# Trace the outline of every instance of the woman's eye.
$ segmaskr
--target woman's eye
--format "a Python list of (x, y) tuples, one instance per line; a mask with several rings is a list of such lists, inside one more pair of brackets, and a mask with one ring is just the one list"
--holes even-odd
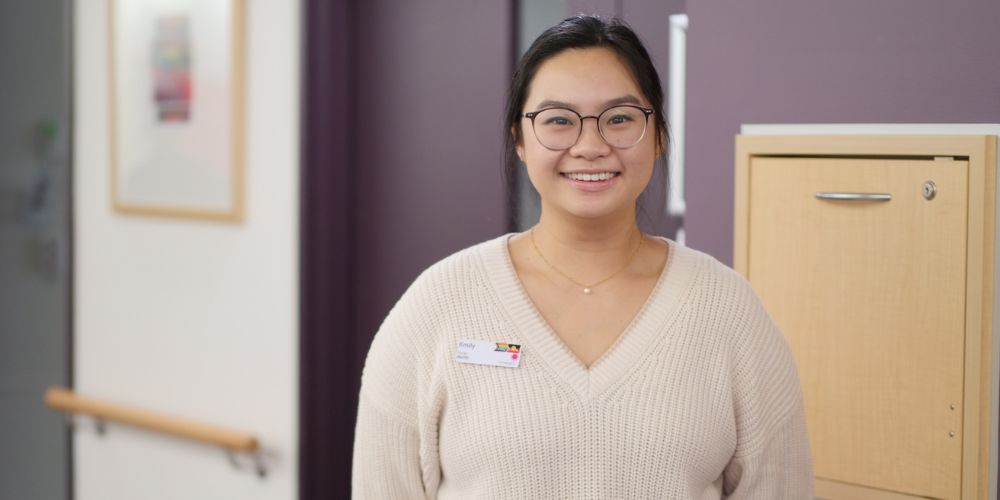
[(563, 126), (567, 125), (571, 125), (571, 121), (567, 118), (563, 117), (553, 117), (546, 119), (544, 123), (547, 125), (559, 125)]
[(629, 122), (634, 121), (633, 117), (628, 115), (620, 114), (619, 115), (615, 115), (609, 118), (607, 124), (612, 125), (623, 124)]

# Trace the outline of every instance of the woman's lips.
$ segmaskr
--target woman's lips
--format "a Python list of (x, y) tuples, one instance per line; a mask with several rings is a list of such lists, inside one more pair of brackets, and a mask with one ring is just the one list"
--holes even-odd
[(601, 191), (610, 187), (621, 173), (616, 172), (596, 172), (594, 173), (562, 173), (561, 176), (578, 189), (590, 192)]

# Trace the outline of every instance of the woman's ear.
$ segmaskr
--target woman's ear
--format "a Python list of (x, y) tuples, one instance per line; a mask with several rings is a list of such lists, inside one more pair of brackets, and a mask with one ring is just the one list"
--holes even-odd
[(514, 139), (515, 145), (515, 150), (519, 160), (522, 163), (524, 163), (524, 154), (523, 135), (520, 139), (517, 133), (516, 126), (511, 126), (510, 133)]

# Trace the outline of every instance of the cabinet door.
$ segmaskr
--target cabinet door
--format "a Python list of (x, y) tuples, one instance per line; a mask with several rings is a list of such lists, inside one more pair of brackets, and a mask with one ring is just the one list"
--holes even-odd
[[(790, 343), (801, 377), (816, 477), (931, 498), (960, 497), (965, 316), (967, 161), (753, 157), (750, 164), (750, 188), (748, 277)], [(815, 193), (891, 194), (891, 201), (819, 199)], [(933, 181), (937, 191), (929, 201), (922, 193), (926, 181)]]

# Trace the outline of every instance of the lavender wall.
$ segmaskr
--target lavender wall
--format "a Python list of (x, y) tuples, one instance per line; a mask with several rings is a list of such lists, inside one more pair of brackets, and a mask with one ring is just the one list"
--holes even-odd
[(513, 47), (512, 7), (506, 2), (487, 3), (444, 0), (417, 4), (404, 0), (310, 0), (305, 4), (306, 44), (304, 103), (302, 246), (300, 497), (304, 499), (346, 498), (349, 494), (354, 421), (362, 365), (373, 335), (391, 307), (416, 276), (430, 264), (463, 247), (503, 233), (507, 228), (506, 198), (501, 173), (501, 114)]
[(742, 123), (1000, 123), (1000, 2), (993, 0), (883, 0), (805, 1), (751, 0), (739, 2), (700, 0), (689, 2), (687, 146), (686, 191), (688, 213), (685, 220), (689, 245), (708, 252), (727, 263), (732, 262), (734, 137)]
[(341, 118), (355, 123), (357, 137), (356, 252), (358, 359), (364, 358), (374, 333), (395, 301), (424, 268), (455, 251), (507, 231), (506, 196), (502, 175), (501, 120), (513, 46), (512, 6), (509, 2), (367, 0), (357, 3), (356, 113)]

